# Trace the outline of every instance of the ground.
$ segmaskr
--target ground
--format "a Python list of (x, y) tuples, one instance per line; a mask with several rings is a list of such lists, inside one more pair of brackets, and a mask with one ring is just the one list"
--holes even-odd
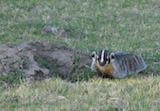
[[(68, 82), (59, 78), (52, 78), (44, 81), (29, 83), (23, 79), (19, 82), (11, 85), (2, 81), (0, 88), (0, 104), (1, 110), (80, 110), (92, 111), (97, 110), (131, 110), (129, 111), (138, 110), (144, 111), (151, 110), (158, 111), (160, 108), (160, 94), (159, 96), (160, 88), (160, 44), (160, 6), (160, 0), (111, 0), (57, 0), (29, 0), (25, 1), (19, 0), (14, 1), (12, 0), (1, 0), (0, 3), (1, 10), (0, 11), (0, 25), (1, 23), (0, 32), (0, 44), (9, 44), (16, 45), (24, 42), (39, 41), (48, 41), (54, 44), (62, 44), (67, 47), (72, 49), (84, 51), (89, 53), (94, 50), (98, 50), (102, 48), (106, 48), (112, 51), (126, 51), (141, 54), (148, 65), (148, 68), (141, 74), (133, 76), (120, 80), (113, 80), (96, 77), (92, 78), (87, 81), (78, 81), (74, 83)], [(54, 30), (55, 33), (44, 33), (44, 27), (51, 26)], [(12, 77), (8, 79), (16, 79)]]

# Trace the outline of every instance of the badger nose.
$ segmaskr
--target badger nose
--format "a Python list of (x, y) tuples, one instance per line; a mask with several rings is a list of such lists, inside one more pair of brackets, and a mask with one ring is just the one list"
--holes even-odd
[(104, 61), (103, 62), (99, 62), (100, 65), (103, 66), (107, 63)]

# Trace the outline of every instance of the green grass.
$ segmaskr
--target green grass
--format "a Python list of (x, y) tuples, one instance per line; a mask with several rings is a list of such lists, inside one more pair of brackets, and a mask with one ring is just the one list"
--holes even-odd
[(27, 82), (23, 83), (19, 86), (5, 89), (6, 90), (1, 91), (0, 103), (0, 107), (4, 110), (30, 110), (42, 110), (51, 111), (55, 110), (80, 111), (85, 110), (83, 111), (94, 110), (103, 110), (103, 111), (107, 110), (111, 111), (111, 110), (115, 111), (120, 110), (133, 110), (131, 111), (138, 110), (142, 111), (151, 110), (157, 111), (160, 107), (160, 95), (159, 91), (160, 87), (160, 83), (159, 81), (160, 77), (147, 77), (143, 78), (129, 78), (122, 80), (112, 80), (96, 78), (90, 80), (86, 82), (71, 83), (57, 79), (52, 80), (48, 80), (41, 82), (37, 82), (33, 84), (28, 84)]
[[(39, 83), (31, 83), (23, 82), (19, 85), (15, 85), (15, 87), (0, 87), (0, 106), (2, 110), (69, 110), (67, 111), (74, 110), (115, 110), (115, 111), (124, 109), (129, 110), (139, 110), (144, 111), (151, 110), (158, 111), (160, 107), (159, 97), (160, 87), (159, 80), (160, 82), (160, 51), (158, 50), (160, 47), (160, 1), (158, 0), (80, 0), (1, 0), (0, 3), (1, 10), (0, 11), (0, 44), (18, 44), (23, 42), (38, 41), (49, 41), (52, 43), (61, 44), (65, 44), (67, 47), (90, 52), (94, 50), (98, 50), (102, 48), (106, 48), (115, 51), (120, 50), (141, 53), (148, 65), (148, 68), (143, 75), (139, 75), (121, 80), (109, 80), (95, 77), (88, 81), (81, 81), (74, 83), (69, 83), (57, 78), (47, 81), (43, 81)], [(67, 38), (56, 35), (42, 33), (41, 31), (45, 25), (49, 25), (63, 29), (67, 31), (69, 30)]]

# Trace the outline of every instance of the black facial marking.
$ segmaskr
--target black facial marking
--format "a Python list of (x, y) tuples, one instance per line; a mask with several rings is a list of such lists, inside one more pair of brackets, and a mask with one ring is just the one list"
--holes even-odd
[(105, 60), (109, 65), (110, 61), (110, 52), (107, 50), (105, 50)]
[(101, 58), (102, 50), (100, 50), (98, 54), (98, 60), (100, 63)]

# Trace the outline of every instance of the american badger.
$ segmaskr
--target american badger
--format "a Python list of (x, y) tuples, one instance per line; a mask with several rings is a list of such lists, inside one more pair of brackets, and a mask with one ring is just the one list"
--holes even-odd
[(147, 66), (144, 61), (142, 57), (139, 55), (132, 54), (124, 52), (121, 52), (111, 53), (107, 50), (101, 50), (97, 55), (96, 52), (93, 52), (92, 55), (92, 60), (91, 69), (98, 72), (99, 73), (103, 76), (113, 78), (123, 78), (129, 75), (130, 75), (141, 72), (147, 68)]

